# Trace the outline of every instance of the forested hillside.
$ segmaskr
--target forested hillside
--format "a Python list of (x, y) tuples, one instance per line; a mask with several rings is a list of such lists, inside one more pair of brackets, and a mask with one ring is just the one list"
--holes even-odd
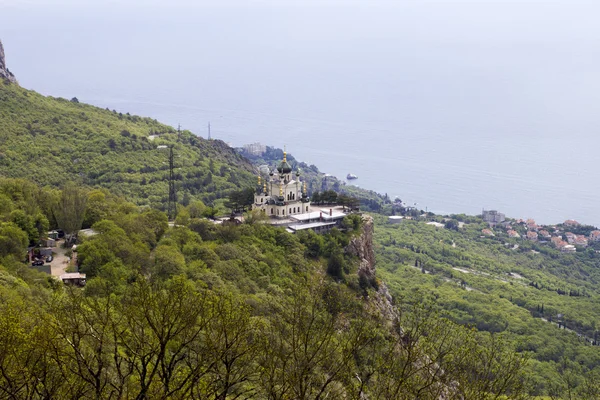
[(405, 220), (398, 224), (389, 224), (384, 217), (378, 217), (376, 236), (379, 276), (387, 282), (392, 293), (400, 298), (409, 299), (420, 297), (435, 299), (439, 312), (458, 323), (475, 327), (481, 331), (492, 332), (515, 344), (520, 351), (531, 356), (529, 367), (534, 383), (533, 394), (551, 394), (555, 398), (599, 398), (600, 355), (598, 318), (600, 299), (599, 273), (600, 255), (593, 248), (574, 254), (565, 254), (546, 245), (502, 237), (483, 236), (480, 231), (488, 226), (480, 218), (469, 217), (463, 228), (447, 229), (427, 225), (425, 220), (417, 221)]
[(0, 80), (0, 175), (8, 177), (25, 178), (42, 186), (48, 185), (59, 187), (70, 181), (80, 184), (108, 188), (113, 194), (125, 196), (137, 204), (161, 208), (166, 204), (168, 196), (169, 151), (163, 146), (174, 146), (175, 162), (175, 179), (179, 200), (186, 204), (192, 199), (199, 199), (210, 205), (217, 199), (225, 198), (231, 190), (249, 186), (254, 182), (252, 165), (221, 141), (205, 140), (187, 131), (180, 132), (155, 120), (103, 109), (80, 103), (75, 98), (70, 100), (44, 96)]
[(97, 235), (81, 238), (76, 255), (80, 270), (89, 274), (86, 288), (66, 286), (21, 262), (28, 242), (27, 230), (40, 233), (55, 226), (57, 200), (71, 194), (17, 180), (1, 179), (0, 277), (0, 398), (20, 399), (81, 398), (300, 399), (345, 398), (397, 399), (486, 398), (503, 394), (522, 399), (528, 378), (519, 374), (527, 360), (512, 351), (511, 345), (489, 334), (480, 333), (451, 322), (436, 314), (431, 305), (408, 302), (395, 312), (382, 289), (381, 283), (359, 273), (360, 260), (345, 249), (353, 240), (362, 240), (372, 222), (357, 215), (348, 216), (342, 228), (322, 237), (313, 233), (293, 235), (249, 217), (245, 224), (218, 225), (199, 217), (200, 207), (196, 203), (182, 209), (179, 225), (169, 228), (164, 212), (141, 208), (109, 193), (79, 189), (88, 199), (85, 214)]

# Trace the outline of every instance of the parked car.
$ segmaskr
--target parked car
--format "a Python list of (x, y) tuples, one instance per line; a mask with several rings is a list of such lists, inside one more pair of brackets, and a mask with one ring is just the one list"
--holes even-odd
[(42, 260), (36, 260), (32, 262), (32, 265), (35, 266), (39, 266), (44, 265), (44, 261)]
[(52, 262), (53, 260), (53, 256), (51, 255), (46, 258), (46, 262)]

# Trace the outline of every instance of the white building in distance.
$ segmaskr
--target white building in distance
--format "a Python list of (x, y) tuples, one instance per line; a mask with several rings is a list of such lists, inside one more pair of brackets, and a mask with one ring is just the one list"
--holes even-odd
[(263, 154), (266, 150), (266, 146), (258, 142), (255, 143), (243, 145), (243, 147), (244, 151), (250, 154), (258, 156)]
[(505, 214), (499, 212), (495, 210), (483, 210), (482, 215), (484, 221), (489, 223), (492, 226), (501, 223), (505, 221)]

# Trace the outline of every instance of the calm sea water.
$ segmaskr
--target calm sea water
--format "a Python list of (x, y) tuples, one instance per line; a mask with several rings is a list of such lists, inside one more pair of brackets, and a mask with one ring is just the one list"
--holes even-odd
[(546, 224), (572, 219), (600, 226), (599, 198), (600, 92), (600, 26), (596, 22), (600, 4), (584, 1), (354, 1), (263, 1), (167, 2), (49, 1), (0, 0), (0, 36), (5, 46), (8, 65), (23, 86), (52, 96), (72, 97), (104, 107), (147, 116), (205, 135), (210, 120), (213, 135), (236, 146), (257, 141), (286, 149), (297, 158), (317, 165), (321, 170), (341, 177), (354, 172), (359, 186), (383, 192), (437, 213), (479, 213), (482, 208), (499, 210), (513, 217), (530, 217)]

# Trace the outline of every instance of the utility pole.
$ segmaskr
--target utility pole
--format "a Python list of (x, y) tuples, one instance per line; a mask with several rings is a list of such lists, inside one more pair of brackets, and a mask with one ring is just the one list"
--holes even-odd
[(209, 121), (208, 126), (208, 140), (211, 140), (211, 126)]
[(176, 206), (177, 208), (177, 198), (175, 189), (174, 174), (174, 159), (173, 144), (169, 148), (169, 186), (168, 209), (168, 220), (174, 220), (176, 216), (177, 211)]
[(178, 136), (178, 140), (182, 139), (181, 138), (181, 126), (182, 125), (178, 124), (178, 130), (177, 128)]

